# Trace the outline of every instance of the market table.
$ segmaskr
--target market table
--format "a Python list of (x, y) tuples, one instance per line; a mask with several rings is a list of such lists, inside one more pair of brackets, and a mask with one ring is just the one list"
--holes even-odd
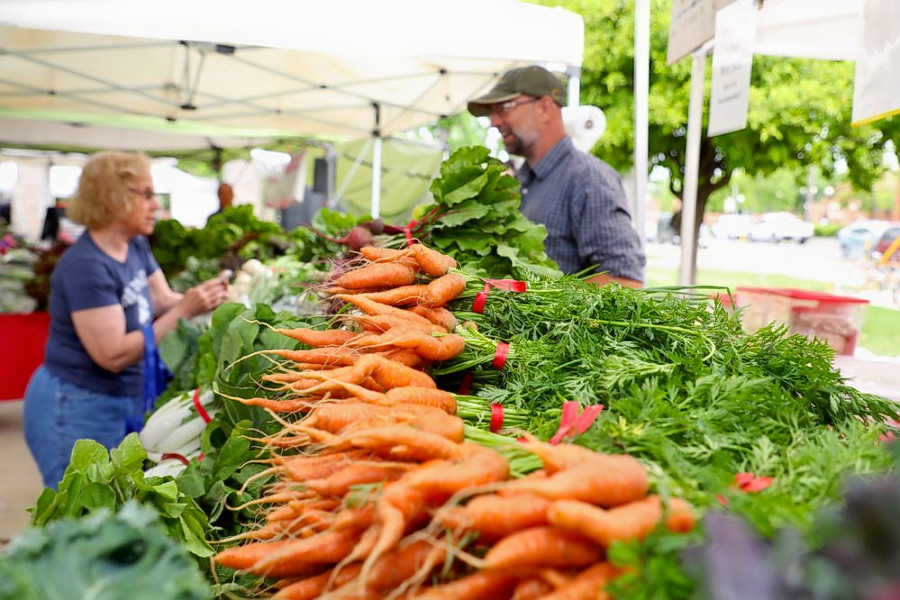
[(0, 401), (22, 399), (29, 380), (32, 374), (43, 361), (46, 341), (49, 329), (49, 314), (45, 312), (35, 312), (24, 314), (0, 314), (0, 362), (3, 366), (0, 381)]

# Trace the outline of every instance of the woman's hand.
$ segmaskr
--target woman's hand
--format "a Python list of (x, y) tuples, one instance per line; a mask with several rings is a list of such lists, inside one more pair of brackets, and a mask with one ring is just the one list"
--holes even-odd
[(217, 276), (185, 291), (178, 305), (179, 313), (187, 319), (214, 310), (228, 299), (227, 288), (227, 280)]

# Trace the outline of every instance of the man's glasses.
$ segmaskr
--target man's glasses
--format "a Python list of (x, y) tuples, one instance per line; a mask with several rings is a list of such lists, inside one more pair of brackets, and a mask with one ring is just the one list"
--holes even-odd
[(509, 101), (491, 106), (491, 115), (503, 115), (507, 113), (517, 106), (533, 103), (539, 101), (541, 98), (528, 98), (526, 99)]
[(139, 195), (143, 197), (148, 200), (154, 199), (155, 195), (155, 191), (151, 188), (140, 189), (134, 188), (128, 188), (131, 192)]

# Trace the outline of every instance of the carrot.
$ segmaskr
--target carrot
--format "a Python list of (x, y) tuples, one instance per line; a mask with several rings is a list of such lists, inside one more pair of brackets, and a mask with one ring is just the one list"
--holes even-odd
[(368, 463), (356, 463), (348, 466), (323, 479), (309, 479), (304, 482), (305, 486), (324, 497), (334, 496), (342, 497), (350, 490), (351, 486), (363, 484), (393, 481), (399, 478), (408, 469), (397, 465), (383, 465)]
[(507, 461), (498, 451), (465, 441), (460, 447), (460, 458), (446, 464), (437, 462), (423, 465), (405, 474), (402, 478), (403, 484), (422, 491), (430, 502), (443, 502), (454, 494), (464, 489), (505, 480), (509, 474), (509, 466)]
[(517, 582), (517, 577), (513, 574), (491, 571), (479, 571), (472, 574), (439, 586), (424, 589), (422, 593), (415, 596), (416, 600), (494, 600), (507, 597)]
[(215, 562), (223, 566), (237, 570), (249, 570), (258, 562), (275, 553), (287, 548), (294, 540), (280, 540), (269, 542), (256, 542), (239, 546), (235, 546), (224, 550), (216, 554), (214, 558)]
[(325, 532), (311, 537), (295, 540), (289, 540), (272, 551), (266, 553), (248, 567), (241, 569), (258, 575), (275, 578), (302, 575), (309, 572), (311, 565), (337, 563), (350, 552), (358, 537), (358, 531), (347, 528), (347, 530)]
[[(662, 502), (659, 496), (652, 495), (645, 498), (607, 510), (590, 504), (574, 500), (560, 500), (553, 503), (548, 510), (547, 517), (551, 524), (566, 530), (579, 532), (607, 548), (613, 541), (642, 540), (662, 521), (664, 515)], [(674, 532), (686, 532), (692, 530), (694, 523), (694, 516), (690, 506), (682, 500), (674, 498), (670, 500), (666, 523), (667, 529)]]
[(446, 556), (446, 548), (442, 545), (435, 545), (428, 541), (419, 540), (384, 555), (374, 562), (370, 573), (364, 583), (364, 588), (378, 591), (395, 589), (414, 576), (422, 569), (430, 571), (435, 565), (444, 561)]
[(630, 455), (611, 455), (598, 453), (597, 458), (557, 473), (543, 480), (519, 480), (508, 483), (505, 491), (529, 491), (554, 500), (574, 499), (605, 506), (614, 506), (638, 500), (645, 496), (649, 485), (647, 474), (642, 464)]
[(301, 399), (278, 399), (258, 397), (248, 398), (231, 397), (227, 397), (247, 406), (254, 406), (266, 409), (276, 413), (291, 413), (307, 411), (316, 405), (313, 403), (314, 397), (308, 397)]
[(569, 531), (547, 526), (541, 526), (523, 530), (503, 538), (488, 551), (484, 558), (485, 568), (490, 570), (519, 569), (531, 567), (545, 567), (564, 568), (579, 567), (591, 564), (603, 558), (604, 554), (603, 550), (591, 540)]
[(421, 330), (427, 333), (447, 333), (447, 330), (439, 324), (427, 323), (423, 323), (417, 320), (412, 320), (408, 316), (400, 317), (396, 315), (348, 315), (346, 319), (358, 325), (364, 330), (370, 332), (386, 332), (395, 327), (406, 328), (410, 327)]
[(551, 504), (551, 500), (532, 494), (523, 493), (507, 497), (490, 494), (475, 497), (463, 507), (449, 507), (438, 512), (436, 519), (453, 530), (461, 529), (479, 533), (479, 540), (492, 542), (523, 529), (548, 524), (547, 511)]
[(427, 274), (436, 277), (440, 277), (448, 273), (449, 269), (457, 267), (457, 262), (451, 257), (429, 248), (421, 244), (415, 244), (408, 249), (410, 253), (414, 258), (420, 269)]
[(425, 509), (425, 499), (422, 493), (409, 487), (398, 481), (390, 484), (385, 487), (376, 505), (376, 519), (377, 527), (369, 529), (376, 532), (373, 539), (359, 541), (362, 549), (368, 550), (362, 571), (363, 580), (367, 580), (375, 563), (382, 555), (396, 547), (402, 538), (407, 525), (423, 513)]
[(543, 597), (547, 594), (553, 591), (553, 587), (542, 579), (538, 577), (531, 577), (520, 580), (513, 591), (512, 600), (536, 600)]
[(523, 447), (529, 451), (534, 453), (543, 461), (546, 473), (551, 475), (563, 470), (588, 462), (598, 460), (602, 461), (604, 454), (599, 453), (582, 446), (566, 443), (555, 445), (540, 441), (533, 436), (525, 433)]
[(329, 582), (333, 577), (332, 585), (340, 586), (353, 580), (360, 573), (361, 565), (357, 564), (351, 564), (341, 569), (335, 577), (331, 570), (297, 581), (279, 590), (273, 597), (282, 600), (312, 600), (320, 596), (327, 591)]
[(404, 460), (423, 461), (438, 458), (445, 459), (460, 458), (462, 454), (460, 444), (433, 433), (413, 428), (407, 425), (390, 425), (350, 432), (341, 438), (356, 447), (368, 449), (381, 456), (395, 460)]
[(452, 312), (443, 307), (428, 308), (423, 306), (414, 306), (409, 309), (411, 312), (424, 317), (430, 322), (443, 328), (449, 332), (453, 331), (459, 324), (458, 319), (454, 316)]
[(465, 339), (456, 334), (449, 334), (438, 336), (429, 335), (419, 331), (410, 329), (398, 332), (394, 330), (378, 335), (363, 335), (347, 343), (350, 347), (359, 348), (373, 348), (381, 346), (393, 346), (411, 349), (425, 359), (438, 362), (452, 359), (459, 355), (465, 348)]
[(542, 597), (542, 600), (611, 600), (612, 596), (602, 589), (618, 575), (618, 570), (606, 561), (589, 567), (577, 575), (573, 581), (558, 588), (554, 591)]
[(409, 386), (396, 388), (387, 391), (384, 395), (383, 403), (390, 406), (401, 404), (418, 405), (428, 406), (441, 409), (448, 414), (453, 415), (457, 414), (457, 403), (455, 397), (450, 393), (443, 390)]
[(332, 526), (335, 531), (346, 529), (353, 529), (362, 530), (371, 526), (374, 520), (374, 504), (369, 503), (361, 507), (355, 508), (344, 508), (335, 515)]
[(296, 328), (292, 329), (276, 328), (273, 331), (291, 338), (313, 348), (326, 347), (342, 346), (348, 341), (359, 335), (358, 333), (340, 329), (317, 330), (306, 328)]
[(426, 290), (422, 292), (419, 298), (420, 304), (426, 307), (431, 308), (441, 307), (456, 298), (464, 292), (466, 287), (466, 277), (453, 273), (444, 275), (429, 283)]
[(354, 289), (374, 287), (393, 287), (414, 284), (416, 276), (416, 270), (406, 265), (393, 263), (385, 264), (372, 263), (361, 268), (346, 272), (335, 281), (335, 285), (350, 289)]
[(415, 259), (408, 250), (400, 250), (370, 246), (360, 248), (360, 253), (368, 260), (372, 262), (393, 262), (406, 265), (411, 267), (418, 268), (418, 264)]
[(359, 351), (341, 346), (327, 346), (309, 350), (268, 349), (260, 351), (256, 354), (273, 354), (282, 358), (298, 363), (311, 363), (344, 366), (352, 365), (357, 360), (360, 355)]
[(401, 319), (411, 320), (427, 327), (431, 323), (427, 319), (407, 310), (375, 302), (364, 296), (339, 294), (334, 297), (354, 305), (366, 314), (371, 316), (386, 315), (391, 315)]
[(424, 284), (415, 285), (401, 286), (382, 291), (365, 293), (366, 297), (373, 301), (392, 306), (414, 305), (418, 303), (422, 294), (429, 288)]
[(434, 380), (428, 375), (422, 372), (378, 355), (363, 355), (354, 366), (344, 371), (317, 372), (308, 374), (308, 377), (322, 381), (333, 381), (338, 379), (351, 383), (360, 383), (366, 376), (370, 376), (382, 387), (386, 389), (409, 386), (431, 388), (437, 388)]

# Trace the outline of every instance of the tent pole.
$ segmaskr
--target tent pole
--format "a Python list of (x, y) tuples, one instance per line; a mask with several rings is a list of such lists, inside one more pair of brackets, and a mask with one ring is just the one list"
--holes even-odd
[(580, 105), (580, 90), (581, 68), (569, 66), (566, 71), (567, 77), (567, 106), (575, 107)]
[(382, 151), (382, 137), (376, 137), (373, 141), (372, 182), (371, 215), (374, 220), (380, 218), (380, 201), (381, 179)]
[(380, 104), (376, 102), (372, 103), (375, 113), (375, 127), (373, 131), (373, 149), (371, 191), (371, 217), (374, 219), (380, 219), (380, 202), (381, 180), (382, 154), (382, 139), (380, 133), (380, 123), (381, 119)]
[(685, 172), (682, 199), (682, 212), (680, 236), (681, 240), (681, 265), (679, 277), (679, 285), (696, 285), (696, 264), (694, 260), (695, 228), (699, 167), (700, 144), (702, 129), (706, 56), (711, 45), (707, 45), (694, 52), (693, 56), (686, 147)]
[(635, 9), (635, 46), (634, 69), (635, 102), (634, 125), (635, 138), (634, 145), (635, 198), (633, 218), (633, 224), (638, 232), (641, 245), (645, 244), (646, 197), (648, 174), (649, 82), (650, 18), (650, 9), (649, 0), (636, 0)]

